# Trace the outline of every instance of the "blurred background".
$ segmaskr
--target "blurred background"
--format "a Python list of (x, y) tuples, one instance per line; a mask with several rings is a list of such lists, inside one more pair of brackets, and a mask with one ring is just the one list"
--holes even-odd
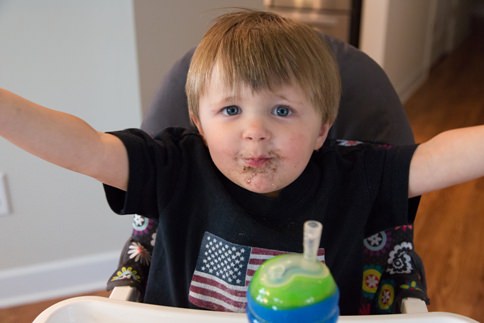
[[(174, 62), (197, 43), (214, 17), (234, 7), (272, 10), (306, 22), (348, 42), (366, 52), (386, 71), (406, 108), (418, 141), (425, 140), (436, 131), (465, 124), (436, 123), (436, 128), (425, 127), (433, 121), (456, 119), (434, 105), (443, 88), (433, 89), (427, 82), (446, 79), (451, 85), (461, 80), (451, 75), (471, 62), (461, 53), (461, 59), (443, 72), (444, 63), (463, 47), (484, 43), (482, 36), (475, 38), (475, 31), (484, 15), (484, 3), (479, 0), (344, 0), (325, 1), (243, 0), (230, 1), (214, 0), (195, 1), (187, 0), (42, 0), (0, 0), (0, 85), (41, 104), (80, 116), (100, 130), (112, 130), (138, 126), (164, 75)], [(131, 230), (131, 217), (114, 215), (106, 203), (101, 185), (91, 180), (50, 165), (21, 151), (4, 141), (0, 141), (0, 184), (6, 191), (6, 200), (0, 208), (0, 320), (9, 307), (103, 289), (107, 278), (115, 268), (122, 247)], [(456, 286), (463, 281), (442, 273), (447, 265), (458, 272), (461, 258), (448, 260), (460, 251), (442, 255), (444, 261), (435, 262), (431, 257), (438, 250), (446, 249), (452, 241), (433, 240), (430, 230), (438, 219), (430, 217), (430, 223), (417, 223), (417, 239), (428, 267), (439, 268), (440, 272), (433, 271), (429, 274), (431, 282), (447, 285), (441, 281), (449, 278)], [(437, 310), (456, 311), (482, 319), (482, 293), (483, 279), (482, 252), (473, 258), (472, 274), (462, 270), (460, 279), (469, 274), (474, 296), (467, 309), (454, 309), (437, 299)], [(460, 116), (475, 116), (467, 124), (483, 123), (482, 114), (484, 106), (481, 101), (470, 110), (461, 110)], [(441, 205), (442, 197), (433, 197), (435, 204), (424, 202), (423, 212), (436, 214), (434, 205)], [(452, 222), (462, 237), (477, 223), (471, 220), (464, 230), (459, 223)], [(482, 238), (474, 236), (461, 247), (482, 246)], [(459, 303), (459, 298), (453, 298), (453, 289), (446, 288), (443, 296)], [(469, 192), (479, 192), (482, 200), (483, 184), (478, 182)], [(483, 92), (482, 78), (478, 74), (473, 86)], [(458, 219), (467, 218), (459, 210), (451, 212)], [(483, 211), (483, 207), (473, 205), (474, 211)], [(478, 222), (475, 231), (483, 232)], [(477, 71), (475, 66), (466, 69)]]

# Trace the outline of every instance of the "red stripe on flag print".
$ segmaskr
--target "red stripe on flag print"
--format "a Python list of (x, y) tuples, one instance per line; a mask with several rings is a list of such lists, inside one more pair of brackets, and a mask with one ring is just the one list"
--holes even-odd
[(263, 262), (277, 255), (286, 254), (287, 252), (275, 250), (259, 248), (251, 248), (251, 253), (248, 264), (247, 268), (246, 279), (246, 285), (248, 286), (255, 272)]
[(231, 289), (230, 295), (234, 300), (239, 301), (244, 301), (246, 296), (245, 294), (247, 290), (245, 286), (236, 286), (229, 284), (224, 281), (217, 278), (211, 275), (196, 271), (192, 279), (192, 285), (199, 286), (203, 286), (209, 290), (212, 290), (219, 293), (224, 294), (227, 289)]
[[(275, 256), (282, 254), (288, 254), (289, 252), (268, 249), (258, 248), (252, 248), (252, 250), (248, 265), (247, 267), (246, 284), (248, 286), (255, 272), (263, 262)], [(317, 259), (322, 262), (326, 261), (325, 260), (325, 248), (318, 248)]]
[(207, 308), (219, 311), (240, 312), (245, 311), (246, 301), (246, 288), (242, 287), (238, 290), (231, 289), (235, 286), (229, 286), (222, 281), (212, 277), (208, 277), (202, 278), (203, 273), (195, 272), (194, 278), (192, 280), (190, 288), (189, 297), (190, 302), (193, 304), (203, 308)]

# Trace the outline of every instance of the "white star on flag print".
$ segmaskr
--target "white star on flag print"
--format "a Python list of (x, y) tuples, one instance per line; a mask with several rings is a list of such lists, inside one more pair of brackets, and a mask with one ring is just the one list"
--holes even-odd
[[(288, 253), (289, 252), (283, 251), (252, 247), (231, 243), (208, 232), (205, 232), (200, 249), (195, 271), (192, 278), (189, 294), (189, 299), (191, 303), (199, 307), (219, 311), (244, 312), (246, 305), (246, 293), (248, 285), (253, 275), (259, 266), (266, 260), (276, 255)], [(318, 249), (318, 260), (324, 261), (324, 248)]]

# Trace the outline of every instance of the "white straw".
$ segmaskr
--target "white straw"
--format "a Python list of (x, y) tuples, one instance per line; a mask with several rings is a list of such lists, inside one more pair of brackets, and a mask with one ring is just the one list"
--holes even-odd
[(303, 242), (304, 258), (309, 261), (316, 261), (323, 227), (321, 223), (317, 221), (313, 220), (309, 220), (304, 223), (304, 240)]

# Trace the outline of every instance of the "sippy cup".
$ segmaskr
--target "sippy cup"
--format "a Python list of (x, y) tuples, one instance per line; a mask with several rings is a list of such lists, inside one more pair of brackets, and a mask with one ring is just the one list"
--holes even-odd
[(304, 225), (304, 254), (287, 254), (275, 256), (262, 264), (252, 278), (247, 293), (247, 315), (250, 323), (284, 323), (288, 322), (309, 323), (323, 323), (336, 322), (339, 315), (338, 301), (339, 297), (339, 292), (334, 280), (327, 266), (316, 259), (322, 230), (322, 224), (316, 221), (307, 221)]

